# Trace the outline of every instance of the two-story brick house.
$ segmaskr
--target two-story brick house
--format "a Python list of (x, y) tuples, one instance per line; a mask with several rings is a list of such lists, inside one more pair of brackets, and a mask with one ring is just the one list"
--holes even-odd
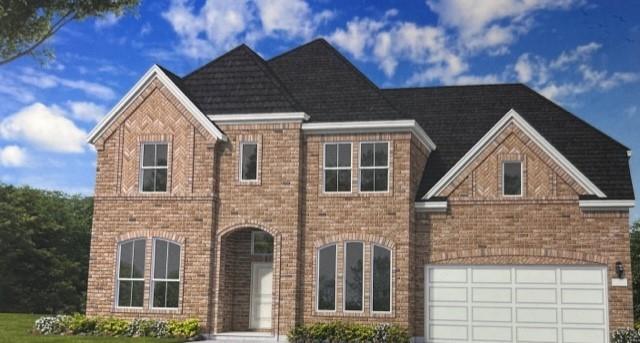
[(324, 40), (317, 40), (265, 61), (246, 46), (239, 46), (182, 78), (154, 65), (89, 135), (98, 155), (87, 307), (87, 315), (164, 318), (197, 318), (213, 339), (231, 340), (237, 337), (281, 340), (294, 325), (333, 320), (374, 323), (395, 323), (407, 328), (417, 341), (438, 342), (496, 341), (607, 342), (609, 330), (633, 325), (627, 212), (634, 202), (627, 148), (522, 84), (421, 88), (379, 89)]

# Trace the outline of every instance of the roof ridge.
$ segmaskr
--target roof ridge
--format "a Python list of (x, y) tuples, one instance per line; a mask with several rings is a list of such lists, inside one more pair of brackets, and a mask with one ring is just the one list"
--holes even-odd
[(186, 75), (181, 78), (184, 79), (188, 78), (193, 75), (199, 71), (204, 69), (210, 65), (214, 63), (228, 55), (229, 55), (237, 50), (244, 49), (242, 48), (252, 51), (247, 45), (243, 43), (217, 57), (195, 69)]
[(615, 143), (628, 151), (632, 150), (626, 146), (615, 139), (601, 130), (597, 128), (580, 117), (569, 111), (563, 107), (559, 105), (554, 101), (542, 95), (527, 85), (521, 83), (520, 85), (526, 90), (532, 93), (539, 98), (543, 99), (550, 104), (561, 111), (575, 118), (579, 121), (584, 124), (588, 127), (594, 130), (599, 134), (609, 140)]
[(450, 88), (483, 87), (487, 87), (510, 86), (516, 86), (523, 85), (522, 83), (514, 82), (512, 83), (494, 83), (478, 84), (456, 85), (449, 85), (427, 86), (423, 86), (401, 87), (386, 87), (380, 89), (383, 91), (392, 90), (390, 91), (399, 90), (409, 90), (432, 89)]

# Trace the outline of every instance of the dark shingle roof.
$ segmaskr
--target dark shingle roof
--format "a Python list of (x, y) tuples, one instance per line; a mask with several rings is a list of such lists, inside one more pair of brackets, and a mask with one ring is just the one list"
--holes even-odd
[(634, 199), (627, 154), (627, 148), (549, 100), (522, 84), (490, 85), (393, 89), (382, 90), (384, 94), (397, 106), (413, 116), (425, 130), (437, 146), (437, 150), (430, 156), (418, 193), (421, 197), (489, 130), (512, 108), (514, 109), (577, 168), (594, 183), (611, 199)]
[(206, 114), (224, 114), (290, 112), (299, 111), (298, 106), (263, 60), (245, 45), (241, 45), (182, 78), (182, 84), (189, 96), (201, 109)]
[(377, 86), (373, 83), (328, 43), (322, 39), (317, 39), (274, 58), (267, 62), (274, 71), (294, 98), (311, 117), (310, 121), (337, 121), (372, 120), (386, 118), (397, 118), (402, 116), (381, 93)]
[(170, 76), (205, 114), (259, 113), (303, 111), (310, 115), (312, 122), (381, 120), (388, 119), (415, 119), (438, 146), (430, 156), (417, 195), (419, 199), (489, 130), (512, 108), (516, 111), (611, 199), (634, 199), (628, 160), (627, 148), (580, 119), (524, 85), (516, 84), (388, 89), (380, 89), (325, 40), (318, 39), (287, 52), (266, 62), (245, 45), (239, 46), (181, 79), (169, 72)]

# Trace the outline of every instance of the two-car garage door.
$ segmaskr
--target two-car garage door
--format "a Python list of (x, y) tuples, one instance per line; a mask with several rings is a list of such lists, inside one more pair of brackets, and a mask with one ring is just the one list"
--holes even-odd
[(476, 342), (521, 342), (608, 343), (607, 293), (606, 268), (599, 266), (433, 266), (425, 266), (425, 295), (426, 299), (425, 334), (426, 340), (431, 343)]

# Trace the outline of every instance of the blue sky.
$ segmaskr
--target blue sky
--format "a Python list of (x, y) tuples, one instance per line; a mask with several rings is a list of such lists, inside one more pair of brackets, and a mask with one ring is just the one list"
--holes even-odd
[[(175, 1), (144, 1), (135, 14), (73, 23), (63, 28), (48, 44), (56, 53), (56, 59), (44, 65), (28, 57), (0, 67), (0, 182), (87, 194), (94, 192), (95, 151), (84, 142), (84, 136), (152, 64), (158, 63), (181, 75), (241, 43), (246, 43), (264, 57), (271, 57), (316, 37), (325, 37), (380, 86), (390, 87), (452, 84), (524, 82), (634, 150), (632, 165), (636, 194), (640, 192), (640, 39), (640, 3), (632, 1), (548, 0), (412, 0), (400, 1), (215, 0), (199, 2)], [(632, 218), (640, 218), (640, 209), (633, 209)]]

